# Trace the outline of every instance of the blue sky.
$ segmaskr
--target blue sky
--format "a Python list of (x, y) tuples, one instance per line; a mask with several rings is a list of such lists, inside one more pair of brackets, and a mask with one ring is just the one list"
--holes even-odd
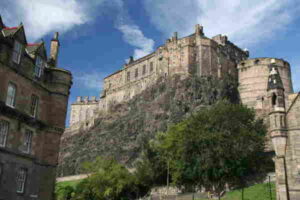
[(193, 33), (195, 24), (202, 24), (206, 35), (210, 37), (221, 33), (228, 36), (230, 40), (243, 48), (249, 49), (251, 57), (274, 57), (286, 59), (291, 65), (295, 92), (300, 90), (300, 2), (296, 0), (254, 0), (248, 1), (234, 0), (111, 0), (0, 0), (0, 13), (6, 26), (14, 26), (23, 22), (29, 43), (45, 39), (49, 50), (49, 42), (54, 32), (59, 31), (61, 44), (59, 62), (59, 66), (73, 72), (74, 82), (71, 92), (70, 102), (74, 102), (77, 96), (98, 96), (101, 89), (103, 77), (121, 68), (127, 58), (131, 56), (138, 58), (153, 51), (177, 30), (180, 37)]

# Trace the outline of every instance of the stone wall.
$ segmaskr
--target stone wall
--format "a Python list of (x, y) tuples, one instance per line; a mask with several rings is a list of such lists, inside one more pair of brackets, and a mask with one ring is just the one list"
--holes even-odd
[(166, 43), (158, 48), (155, 52), (137, 60), (130, 59), (129, 63), (124, 65), (122, 69), (110, 75), (104, 79), (104, 87), (98, 107), (90, 102), (80, 103), (76, 102), (72, 104), (71, 109), (71, 121), (70, 119), (71, 129), (77, 123), (83, 123), (90, 118), (86, 116), (86, 111), (93, 109), (106, 112), (110, 106), (124, 101), (128, 101), (151, 85), (153, 85), (159, 77), (170, 77), (174, 75), (181, 75), (181, 77), (186, 77), (191, 75), (206, 76), (212, 76), (221, 78), (228, 73), (237, 76), (237, 71), (236, 69), (237, 63), (248, 58), (249, 52), (242, 50), (229, 41), (226, 36), (218, 35), (211, 39), (206, 37), (203, 32), (203, 27), (196, 25), (195, 33), (183, 38), (178, 38), (177, 32), (169, 39), (167, 39)]
[(287, 113), (288, 138), (287, 144), (286, 155), (287, 177), (288, 183), (288, 187), (290, 198), (292, 200), (296, 200), (300, 199), (300, 94), (293, 94), (295, 95), (290, 95), (290, 101), (291, 106)]
[(289, 94), (293, 93), (293, 89), (291, 75), (291, 71), (289, 63), (281, 59), (271, 58), (257, 58), (253, 59), (250, 59), (240, 62), (238, 66), (238, 75), (240, 84), (239, 89), (242, 103), (248, 106), (256, 109), (260, 109), (267, 108), (268, 104), (267, 99), (267, 86), (269, 74), (269, 65), (272, 63), (277, 65), (282, 80), (285, 88), (286, 98)]
[(166, 79), (163, 77), (159, 78), (156, 83), (150, 86), (127, 102), (113, 105), (107, 112), (96, 119), (94, 126), (87, 130), (73, 131), (69, 131), (62, 137), (59, 161), (58, 176), (66, 176), (80, 173), (81, 163), (85, 161), (92, 161), (98, 156), (110, 156), (114, 157), (120, 162), (131, 168), (140, 153), (144, 142), (154, 137), (157, 132), (165, 131), (170, 124), (177, 123), (193, 112), (205, 106), (213, 104), (215, 101), (226, 98), (236, 102), (238, 98), (237, 89), (237, 82), (232, 78), (219, 79), (211, 77), (200, 77), (194, 76), (183, 79), (180, 76), (176, 75)]

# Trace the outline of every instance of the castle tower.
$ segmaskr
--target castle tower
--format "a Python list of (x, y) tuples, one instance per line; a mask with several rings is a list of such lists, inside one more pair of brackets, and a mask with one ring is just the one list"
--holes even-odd
[(276, 65), (272, 63), (269, 67), (270, 72), (268, 82), (267, 89), (268, 95), (269, 115), (270, 125), (269, 129), (271, 140), (272, 141), (276, 156), (275, 155), (276, 177), (276, 187), (277, 199), (284, 200), (289, 200), (288, 193), (288, 186), (286, 166), (286, 158), (287, 136), (286, 117), (286, 113), (285, 96), (283, 83)]

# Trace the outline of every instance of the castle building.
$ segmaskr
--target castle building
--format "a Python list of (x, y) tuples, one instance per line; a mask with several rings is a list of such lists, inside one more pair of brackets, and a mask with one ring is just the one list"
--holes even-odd
[(48, 58), (45, 47), (44, 42), (29, 44), (26, 39), (24, 28), (22, 24), (16, 27), (5, 27), (0, 16), (0, 200), (23, 200), (33, 199), (52, 200), (53, 196), (58, 158), (60, 139), (64, 131), (68, 100), (72, 83), (72, 76), (70, 72), (57, 67), (58, 52), (60, 45), (57, 32), (51, 42), (50, 58)]
[(178, 34), (176, 33), (154, 52), (142, 58), (135, 60), (131, 57), (128, 63), (124, 65), (121, 69), (103, 79), (104, 83), (103, 91), (99, 99), (86, 97), (78, 97), (76, 102), (71, 105), (71, 114), (70, 123), (71, 129), (77, 129), (81, 127), (88, 127), (93, 124), (93, 120), (99, 112), (107, 110), (111, 104), (127, 101), (142, 91), (150, 85), (156, 82), (159, 77), (170, 77), (175, 74), (181, 75), (181, 77), (185, 77), (191, 75), (223, 77), (225, 73), (237, 74), (236, 66), (239, 62), (247, 59), (250, 53), (241, 49), (229, 41), (226, 36), (218, 35), (210, 39), (205, 36), (203, 30), (202, 26), (196, 24), (194, 33), (186, 37), (178, 38)]
[(202, 26), (196, 24), (195, 33), (183, 38), (178, 38), (177, 32), (154, 52), (142, 58), (135, 60), (131, 57), (128, 63), (123, 66), (120, 70), (108, 76), (104, 80), (104, 88), (99, 100), (95, 97), (78, 97), (76, 102), (71, 105), (71, 110), (70, 129), (66, 130), (66, 135), (71, 133), (68, 131), (76, 130), (80, 128), (87, 128), (93, 125), (93, 121), (99, 113), (107, 111), (111, 104), (127, 101), (156, 81), (160, 77), (169, 77), (175, 74), (179, 74), (183, 78), (190, 75), (222, 77), (227, 73), (237, 77), (239, 82), (239, 90), (241, 102), (251, 108), (255, 109), (257, 116), (262, 117), (264, 119), (269, 131), (268, 137), (270, 142), (266, 150), (274, 153), (274, 157), (276, 172), (276, 184), (277, 200), (300, 200), (300, 93), (294, 93), (293, 89), (290, 66), (288, 62), (282, 59), (272, 58), (255, 58), (249, 59), (249, 52), (241, 49), (229, 41), (226, 36), (218, 35), (210, 39), (204, 35)]
[(286, 92), (284, 79), (279, 70), (282, 66), (274, 60), (269, 66), (269, 75), (267, 83), (267, 105), (269, 121), (269, 133), (275, 152), (275, 159), (274, 157), (276, 173), (276, 191), (278, 200), (295, 200), (300, 199), (300, 97), (300, 93), (296, 94), (289, 94)]

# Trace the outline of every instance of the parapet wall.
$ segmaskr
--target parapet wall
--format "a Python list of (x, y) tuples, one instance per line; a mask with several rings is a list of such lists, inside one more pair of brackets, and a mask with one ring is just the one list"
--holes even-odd
[(179, 75), (183, 78), (191, 75), (206, 76), (210, 76), (222, 78), (227, 72), (237, 77), (237, 72), (236, 67), (239, 62), (248, 58), (249, 52), (243, 50), (230, 42), (226, 36), (218, 35), (210, 39), (204, 35), (202, 26), (196, 24), (195, 32), (188, 36), (179, 39), (177, 32), (154, 52), (139, 59), (135, 60), (131, 57), (128, 63), (123, 66), (120, 70), (104, 78), (104, 88), (100, 99), (85, 97), (78, 97), (76, 102), (71, 105), (71, 116), (70, 125), (72, 126), (78, 122), (83, 122), (96, 116), (95, 111), (107, 111), (110, 105), (130, 100), (132, 98), (143, 91), (149, 86), (155, 83), (157, 79), (161, 77), (166, 78), (175, 75)]
[(76, 123), (80, 123), (80, 122), (84, 123), (88, 120), (90, 120), (95, 117), (99, 106), (100, 99), (96, 99), (98, 98), (94, 96), (90, 97), (87, 96), (83, 97), (79, 96), (78, 98), (77, 96), (77, 101), (71, 105), (71, 109), (70, 126), (74, 126)]

